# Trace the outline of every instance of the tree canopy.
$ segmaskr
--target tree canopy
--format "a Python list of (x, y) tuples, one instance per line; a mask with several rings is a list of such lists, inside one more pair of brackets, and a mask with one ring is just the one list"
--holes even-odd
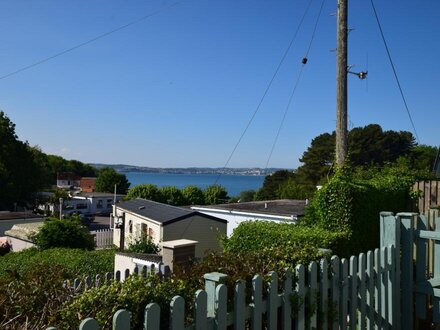
[[(438, 150), (436, 147), (416, 144), (413, 135), (406, 131), (384, 131), (378, 124), (371, 124), (364, 127), (353, 128), (349, 133), (349, 155), (348, 159), (351, 165), (355, 169), (359, 167), (366, 168), (382, 168), (388, 164), (398, 163), (400, 159), (404, 159), (412, 169), (417, 170), (419, 178), (428, 178), (432, 176), (432, 170)], [(266, 177), (263, 185), (254, 198), (258, 200), (290, 198), (297, 199), (303, 199), (311, 196), (316, 189), (316, 185), (320, 185), (328, 181), (334, 171), (333, 162), (335, 155), (335, 132), (320, 134), (312, 140), (310, 145), (299, 160), (303, 163), (296, 171), (281, 170)]]
[(117, 173), (114, 169), (107, 167), (103, 167), (105, 168), (100, 169), (99, 174), (95, 182), (95, 190), (98, 192), (102, 192), (113, 193), (116, 184), (116, 192), (119, 194), (126, 194), (130, 185), (127, 179), (125, 174)]
[(27, 201), (31, 200), (34, 193), (41, 187), (41, 179), (40, 172), (41, 168), (37, 162), (33, 151), (27, 142), (20, 141), (15, 131), (15, 125), (6, 115), (3, 111), (0, 111), (0, 209), (11, 208), (14, 203), (23, 205)]

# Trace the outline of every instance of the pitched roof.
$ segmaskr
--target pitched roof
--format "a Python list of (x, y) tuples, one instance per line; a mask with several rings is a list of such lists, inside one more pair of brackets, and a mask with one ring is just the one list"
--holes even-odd
[(207, 218), (217, 221), (226, 223), (227, 221), (195, 211), (186, 209), (179, 207), (169, 205), (140, 198), (138, 198), (131, 200), (127, 201), (117, 204), (117, 207), (164, 224), (164, 225), (196, 215)]

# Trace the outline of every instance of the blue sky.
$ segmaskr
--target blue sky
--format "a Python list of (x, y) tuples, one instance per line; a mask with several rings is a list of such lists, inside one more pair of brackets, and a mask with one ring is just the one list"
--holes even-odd
[[(2, 0), (0, 4), (0, 77), (159, 10), (158, 14), (99, 40), (23, 72), (0, 80), (0, 107), (16, 125), (19, 138), (41, 147), (44, 152), (86, 162), (119, 163), (158, 167), (223, 166), (257, 106), (310, 0), (289, 0), (218, 1), (184, 0), (171, 8), (172, 1), (89, 1), (40, 1)], [(419, 1), (379, 1), (375, 3), (421, 144), (438, 145), (440, 59), (440, 2), (436, 0)], [(268, 167), (294, 168), (300, 165), (299, 159), (315, 136), (335, 129), (335, 53), (330, 51), (336, 47), (336, 18), (330, 14), (336, 12), (336, 0), (326, 0), (309, 57)], [(361, 81), (349, 75), (349, 126), (362, 126), (377, 122), (385, 129), (413, 131), (390, 66), (369, 1), (349, 1), (349, 26), (355, 29), (349, 36), (349, 61), (355, 71), (369, 69), (368, 81)], [(310, 40), (321, 0), (313, 0), (310, 10), (289, 53), (256, 116), (230, 162), (229, 167), (264, 167)]]

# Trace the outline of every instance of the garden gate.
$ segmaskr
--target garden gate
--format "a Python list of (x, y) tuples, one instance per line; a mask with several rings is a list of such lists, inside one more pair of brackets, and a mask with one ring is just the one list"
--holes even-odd
[(396, 286), (400, 288), (401, 299), (396, 300), (397, 305), (392, 308), (400, 312), (401, 329), (410, 329), (417, 328), (420, 321), (424, 320), (435, 323), (440, 323), (440, 217), (438, 217), (438, 210), (431, 210), (429, 216), (435, 225), (434, 229), (430, 228), (427, 216), (414, 213), (399, 213), (395, 216), (389, 212), (381, 212), (381, 246), (393, 245), (402, 252), (396, 256), (396, 273), (402, 275), (395, 278)]

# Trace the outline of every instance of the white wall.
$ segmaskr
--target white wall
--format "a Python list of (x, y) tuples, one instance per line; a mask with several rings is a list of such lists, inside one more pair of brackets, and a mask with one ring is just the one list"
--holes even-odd
[(294, 224), (296, 223), (297, 219), (292, 217), (263, 214), (233, 211), (226, 210), (222, 210), (199, 207), (190, 207), (195, 210), (201, 213), (216, 217), (228, 221), (227, 228), (227, 235), (229, 238), (232, 234), (234, 229), (237, 228), (240, 223), (246, 221), (251, 220), (274, 221), (272, 222), (283, 223), (288, 222)]
[[(137, 239), (139, 239), (142, 237), (141, 228), (144, 223), (147, 227), (147, 235), (149, 234), (151, 229), (153, 233), (152, 238), (152, 242), (158, 245), (162, 240), (162, 233), (160, 224), (151, 220), (129, 212), (125, 211), (125, 240), (124, 244), (125, 248), (126, 248)], [(119, 246), (120, 236), (120, 229), (114, 229), (114, 244)], [(117, 215), (121, 217), (123, 211), (117, 208)], [(130, 221), (132, 229), (130, 233)]]

